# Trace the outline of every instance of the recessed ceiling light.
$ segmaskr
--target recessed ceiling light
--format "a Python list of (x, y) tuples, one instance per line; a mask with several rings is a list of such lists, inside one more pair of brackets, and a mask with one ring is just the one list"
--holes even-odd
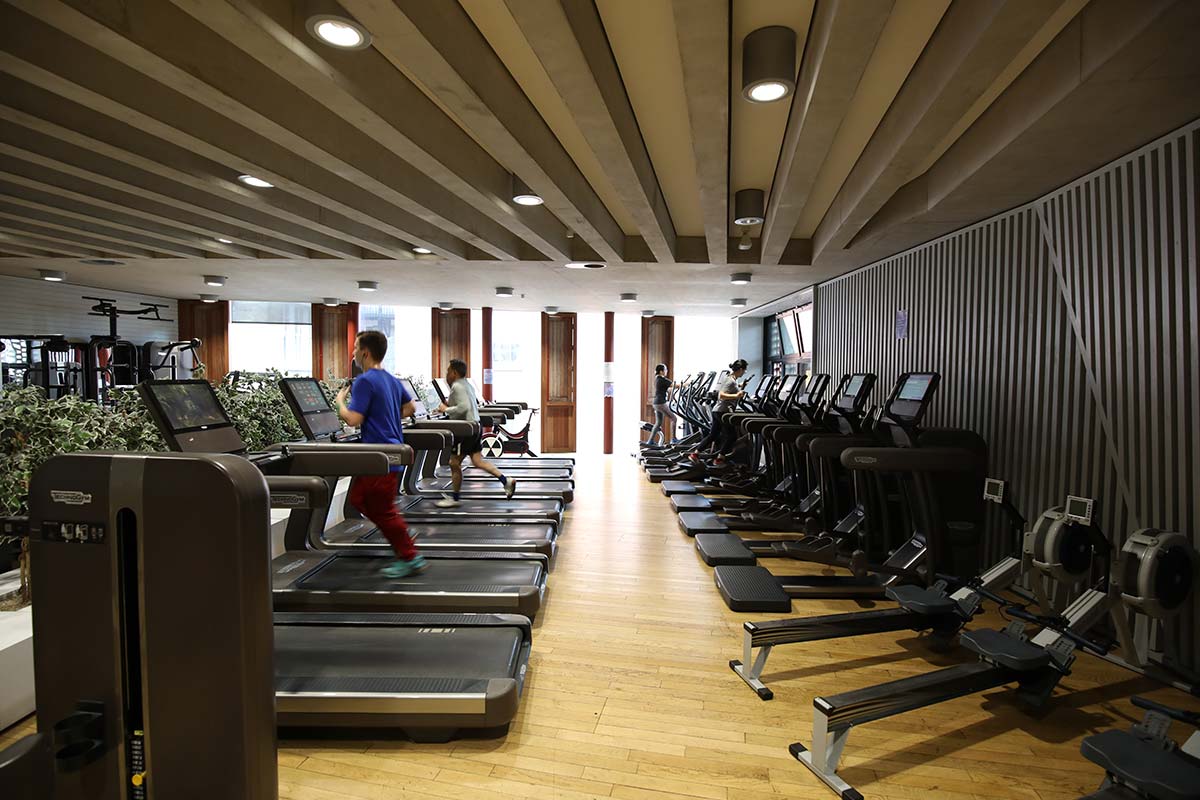
[(323, 305), (330, 307), (336, 307), (340, 305), (340, 300), (335, 297), (324, 297), (323, 300)]
[(547, 315), (554, 315), (558, 313), (560, 307), (554, 306), (547, 306), (543, 309)]
[(424, 255), (432, 254), (433, 251), (431, 249), (421, 246), (414, 246), (411, 251), (417, 254)]
[(569, 269), (603, 269), (606, 265), (600, 262), (569, 262), (564, 266)]
[(747, 251), (751, 250), (753, 246), (753, 241), (748, 233), (742, 235), (739, 240), (737, 246), (739, 251)]
[(61, 282), (66, 280), (66, 273), (62, 271), (40, 269), (38, 272), (41, 279), (46, 281), (55, 282)]
[(238, 176), (238, 180), (244, 184), (250, 186), (257, 188), (273, 188), (274, 185), (264, 180), (248, 174), (243, 174)]
[(626, 303), (632, 303), (637, 301), (637, 293), (620, 293), (620, 301)]
[(496, 297), (506, 297), (504, 298), (512, 297), (514, 293), (513, 287), (496, 287), (495, 291)]
[(218, 302), (219, 298), (217, 295), (211, 294), (200, 294), (199, 299), (204, 303), (208, 303), (210, 304)]
[(90, 265), (101, 266), (119, 266), (124, 264), (124, 262), (117, 260), (105, 258), (90, 258), (81, 260), (81, 263)]
[(760, 224), (764, 221), (765, 195), (763, 189), (742, 189), (735, 193), (735, 213), (734, 224), (741, 226), (751, 226)]
[(731, 306), (736, 307), (745, 307), (747, 304), (747, 298), (735, 298), (731, 300)]
[(518, 177), (514, 174), (512, 177), (512, 201), (520, 205), (527, 206), (535, 206), (542, 205), (544, 201), (542, 197), (535, 192)]
[(351, 50), (363, 49), (371, 44), (371, 36), (362, 26), (355, 21), (342, 16), (328, 15), (317, 15), (310, 18), (307, 22), (307, 28), (313, 36), (324, 43), (337, 48)]
[(449, 302), (438, 302), (438, 308), (442, 310), (450, 310), (454, 308), (454, 304)]
[(751, 283), (752, 276), (751, 273), (734, 273), (730, 275), (730, 283), (736, 285), (745, 285)]
[(642, 317), (647, 317), (647, 318), (655, 316), (655, 311), (647, 309), (642, 311)]
[(372, 292), (378, 290), (380, 284), (376, 281), (360, 280), (357, 283), (359, 290), (363, 291)]
[(223, 244), (233, 244), (233, 240), (227, 238), (221, 237), (215, 237), (216, 241)]
[(227, 276), (205, 275), (203, 279), (205, 284), (209, 286), (218, 287), (224, 286), (227, 280)]
[(742, 67), (743, 96), (752, 102), (767, 103), (779, 100), (791, 93), (795, 84), (796, 33), (793, 29), (782, 26), (769, 26), (752, 31), (743, 41)]

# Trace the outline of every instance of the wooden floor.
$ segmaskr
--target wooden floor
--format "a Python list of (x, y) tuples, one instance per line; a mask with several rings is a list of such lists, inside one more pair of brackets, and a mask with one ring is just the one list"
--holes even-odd
[[(788, 755), (787, 744), (811, 738), (812, 697), (927, 671), (965, 657), (932, 655), (914, 634), (891, 634), (777, 649), (765, 678), (776, 691), (776, 700), (763, 703), (728, 669), (727, 660), (739, 657), (741, 622), (773, 615), (739, 615), (727, 610), (713, 586), (712, 575), (677, 526), (668, 502), (626, 454), (577, 464), (577, 494), (538, 624), (521, 711), (506, 739), (423, 746), (402, 741), (280, 742), (280, 797), (295, 800), (438, 798), (470, 800), (621, 798), (627, 800), (830, 798), (834, 795)], [(1072, 676), (1065, 679), (1052, 706), (1036, 716), (1021, 711), (1006, 689), (964, 698), (865, 726), (852, 732), (840, 772), (868, 798), (1072, 800), (1097, 788), (1101, 774), (1078, 754), (1080, 738), (1091, 732), (1128, 726), (1137, 715), (1126, 699), (1137, 691), (1179, 704), (1185, 697), (1082, 655)], [(796, 602), (797, 616), (857, 609), (855, 601)], [(0, 745), (33, 728), (30, 719), (0, 736)], [(771, 569), (783, 572), (784, 562), (771, 561)]]

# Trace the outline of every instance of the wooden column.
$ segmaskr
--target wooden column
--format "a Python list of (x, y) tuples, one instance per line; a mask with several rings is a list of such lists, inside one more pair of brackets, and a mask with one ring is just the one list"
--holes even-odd
[(200, 354), (207, 367), (206, 377), (211, 383), (216, 383), (223, 379), (229, 369), (229, 338), (230, 308), (227, 300), (209, 304), (196, 300), (179, 300), (178, 305), (178, 331), (180, 340), (199, 338), (202, 342)]
[(492, 307), (482, 307), (481, 331), (482, 343), (482, 362), (480, 380), (484, 400), (490, 402), (493, 398), (493, 389), (491, 377), (492, 363)]
[[(603, 423), (604, 427), (603, 440), (603, 454), (613, 454), (613, 398), (606, 383), (603, 401)], [(606, 366), (614, 361), (614, 333), (615, 313), (611, 312), (605, 312), (604, 325), (604, 359)], [(611, 374), (606, 374), (605, 378), (611, 378)]]

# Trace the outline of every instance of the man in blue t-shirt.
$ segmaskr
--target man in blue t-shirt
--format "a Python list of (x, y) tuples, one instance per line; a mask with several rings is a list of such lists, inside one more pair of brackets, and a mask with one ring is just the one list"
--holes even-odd
[[(337, 394), (336, 405), (339, 416), (348, 424), (360, 428), (361, 441), (366, 444), (398, 444), (403, 442), (402, 419), (415, 413), (414, 402), (399, 380), (383, 369), (382, 362), (387, 350), (387, 337), (379, 331), (365, 331), (357, 335), (354, 358), (364, 372), (353, 381), (350, 403), (346, 405), (346, 395), (352, 388), (348, 385)], [(383, 575), (393, 578), (406, 577), (423, 571), (427, 565), (425, 559), (416, 551), (405, 520), (395, 507), (401, 467), (396, 466), (384, 475), (358, 476), (353, 479), (349, 495), (350, 503), (379, 528), (394, 550), (397, 559), (382, 569)]]

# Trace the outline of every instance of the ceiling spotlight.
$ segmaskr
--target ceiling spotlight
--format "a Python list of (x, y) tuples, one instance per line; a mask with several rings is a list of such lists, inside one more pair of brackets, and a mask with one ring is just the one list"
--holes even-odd
[(735, 192), (735, 213), (734, 224), (741, 226), (751, 226), (761, 224), (764, 220), (764, 191), (760, 189), (743, 189)]
[(748, 251), (752, 249), (753, 243), (750, 234), (746, 233), (739, 238), (737, 247), (741, 251)]
[(752, 276), (751, 273), (734, 273), (730, 275), (730, 283), (736, 285), (745, 285), (751, 283)]
[(238, 180), (244, 184), (250, 186), (257, 188), (273, 188), (274, 185), (264, 180), (248, 174), (243, 174), (238, 176)]
[(362, 291), (372, 292), (378, 290), (380, 284), (376, 281), (360, 280), (357, 283), (358, 289)]
[(781, 26), (770, 26), (754, 30), (743, 39), (742, 60), (742, 84), (744, 97), (751, 102), (766, 103), (779, 100), (791, 93), (795, 86), (796, 72), (796, 35), (793, 29)]
[(565, 265), (567, 269), (591, 269), (596, 270), (605, 268), (606, 264), (597, 262), (570, 262)]
[(425, 255), (432, 254), (433, 251), (431, 249), (421, 246), (412, 246), (412, 252), (421, 255)]
[(649, 318), (655, 316), (655, 311), (648, 309), (641, 312), (642, 317)]
[(442, 310), (450, 310), (454, 308), (454, 304), (449, 302), (438, 302), (438, 308)]
[(40, 269), (38, 270), (40, 278), (43, 280), (53, 282), (63, 282), (66, 278), (66, 273), (62, 271)]
[(231, 239), (220, 237), (215, 237), (216, 241), (223, 244), (233, 244), (233, 241)]
[(558, 313), (560, 307), (554, 306), (546, 306), (543, 311), (548, 315), (554, 315)]
[(512, 177), (512, 201), (520, 205), (527, 206), (533, 206), (542, 205), (544, 201), (542, 197), (535, 192), (518, 177), (514, 174)]
[(224, 286), (227, 280), (227, 276), (205, 275), (203, 278), (205, 284), (209, 286), (218, 287)]
[(731, 306), (736, 307), (743, 307), (747, 306), (747, 298), (735, 298), (731, 300)]
[(505, 298), (512, 297), (514, 293), (513, 287), (496, 287), (495, 292), (496, 296)]
[(371, 36), (363, 27), (356, 22), (345, 17), (330, 15), (317, 15), (308, 19), (306, 27), (313, 36), (326, 44), (340, 49), (353, 50), (363, 49), (369, 46), (371, 42)]
[(119, 266), (124, 264), (124, 262), (117, 260), (105, 258), (90, 258), (81, 260), (81, 263), (90, 265), (101, 266)]
[(637, 293), (620, 293), (620, 301), (626, 303), (632, 303), (637, 301)]
[(340, 300), (335, 297), (324, 297), (323, 300), (323, 305), (330, 307), (336, 307), (340, 305)]
[(219, 298), (217, 295), (211, 294), (200, 294), (199, 298), (201, 302), (210, 304), (218, 302)]

